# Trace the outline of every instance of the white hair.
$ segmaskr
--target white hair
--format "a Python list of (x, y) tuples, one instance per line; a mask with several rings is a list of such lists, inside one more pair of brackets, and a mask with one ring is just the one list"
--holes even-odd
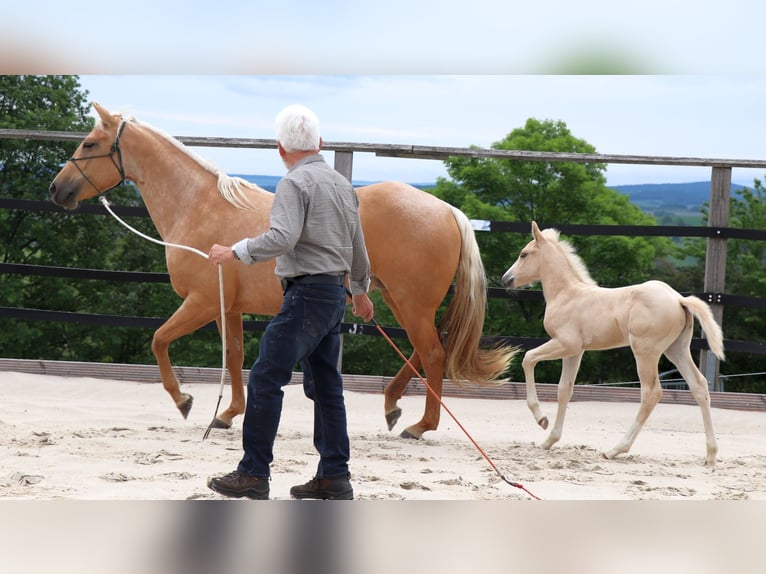
[(315, 113), (306, 107), (298, 104), (288, 106), (278, 113), (275, 122), (277, 140), (287, 152), (319, 150), (320, 142), (319, 120)]

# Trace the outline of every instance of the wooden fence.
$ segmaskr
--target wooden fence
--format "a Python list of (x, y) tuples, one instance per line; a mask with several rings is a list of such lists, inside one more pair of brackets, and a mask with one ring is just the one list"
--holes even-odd
[[(725, 305), (766, 307), (766, 299), (725, 294), (725, 280), (727, 240), (731, 238), (766, 241), (766, 231), (728, 228), (732, 168), (751, 168), (766, 169), (766, 161), (758, 160), (549, 152), (387, 144), (373, 144), (342, 142), (323, 142), (323, 150), (334, 152), (334, 167), (352, 181), (354, 153), (373, 153), (377, 156), (418, 159), (441, 160), (455, 156), (533, 161), (711, 167), (711, 181), (708, 227), (655, 226), (556, 225), (563, 233), (572, 234), (641, 236), (645, 235), (679, 237), (684, 236), (706, 237), (707, 244), (703, 293), (694, 293), (710, 303), (715, 318), (721, 325)], [(108, 271), (28, 266), (16, 264), (0, 264), (0, 273), (44, 274), (84, 278), (116, 279), (121, 275), (128, 280), (167, 281), (165, 274), (143, 274)], [(276, 149), (276, 139), (197, 137), (176, 137), (187, 146), (235, 148)], [(72, 132), (0, 129), (0, 139), (14, 139), (79, 142), (88, 134), (81, 132)], [(75, 317), (62, 313), (0, 307), (0, 316), (31, 319), (88, 322), (100, 321), (95, 317)], [(721, 389), (718, 359), (708, 351), (704, 340), (695, 339), (692, 346), (701, 350), (700, 364), (713, 391)], [(0, 209), (59, 210), (50, 203), (0, 198)], [(726, 340), (727, 351), (766, 354), (766, 347), (763, 343)], [(529, 223), (510, 222), (485, 222), (488, 231), (529, 233)], [(104, 317), (102, 324), (142, 326), (154, 326), (161, 319)], [(502, 289), (489, 288), (489, 297), (542, 298), (541, 292), (509, 293)], [(543, 339), (507, 337), (508, 342), (527, 348), (538, 345)], [(118, 208), (114, 211), (123, 215), (149, 215), (141, 208)], [(86, 213), (106, 213), (101, 205), (81, 206), (80, 211)], [(374, 329), (360, 329), (358, 325), (348, 325), (347, 329), (366, 334), (376, 334)], [(405, 336), (402, 330), (386, 328), (392, 336)], [(262, 328), (261, 324), (252, 324), (250, 328)]]

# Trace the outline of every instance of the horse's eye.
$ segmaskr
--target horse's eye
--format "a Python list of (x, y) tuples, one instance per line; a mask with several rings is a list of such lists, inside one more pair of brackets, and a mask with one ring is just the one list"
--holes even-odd
[(96, 144), (93, 142), (89, 142), (87, 141), (83, 143), (83, 149), (88, 149), (93, 148)]
[(520, 259), (522, 259), (526, 257), (527, 255), (527, 253), (523, 252), (521, 252), (519, 256)]

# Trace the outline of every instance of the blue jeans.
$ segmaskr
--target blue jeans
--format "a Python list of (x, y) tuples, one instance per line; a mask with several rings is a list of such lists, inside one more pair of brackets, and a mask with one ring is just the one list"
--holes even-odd
[(243, 445), (244, 455), (237, 468), (241, 473), (261, 477), (269, 477), (275, 439), (280, 421), (283, 401), (283, 387), (290, 382), (294, 368), (298, 363), (302, 366), (304, 377), (304, 394), (314, 402), (314, 445), (320, 456), (316, 474), (317, 478), (333, 477), (348, 474), (350, 452), (342, 378), (338, 368), (340, 349), (340, 328), (346, 305), (346, 288), (341, 285), (294, 283), (287, 288), (280, 311), (269, 323), (260, 341), (258, 357), (251, 369), (248, 382), (246, 407), (243, 425)]

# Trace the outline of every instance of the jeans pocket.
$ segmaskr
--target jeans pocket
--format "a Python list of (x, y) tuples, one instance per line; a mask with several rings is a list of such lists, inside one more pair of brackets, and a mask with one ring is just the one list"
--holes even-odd
[(343, 317), (345, 306), (345, 298), (341, 299), (335, 294), (328, 293), (317, 290), (316, 294), (304, 295), (303, 332), (312, 337), (323, 337), (335, 329), (339, 330), (340, 323)]

